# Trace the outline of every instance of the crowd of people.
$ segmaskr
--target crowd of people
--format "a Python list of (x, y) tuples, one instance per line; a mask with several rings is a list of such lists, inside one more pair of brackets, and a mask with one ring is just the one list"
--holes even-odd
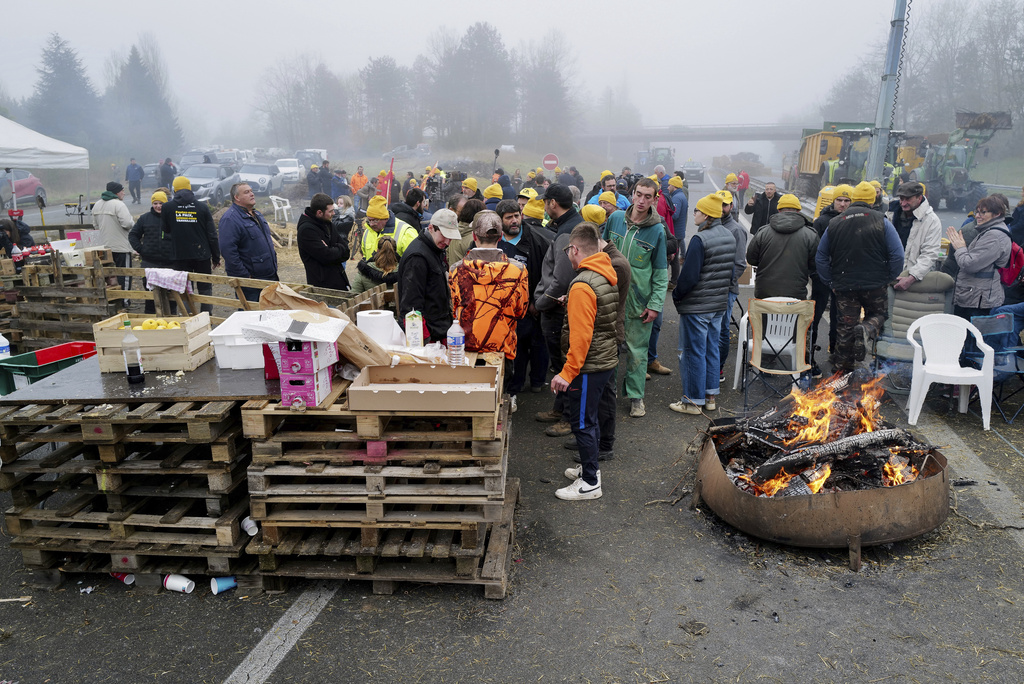
[[(422, 314), (424, 341), (443, 343), (454, 320), (462, 324), (467, 350), (504, 354), (506, 388), (514, 412), (521, 392), (553, 391), (552, 407), (535, 415), (549, 437), (562, 437), (578, 463), (564, 472), (572, 482), (555, 493), (567, 501), (601, 497), (600, 463), (614, 458), (616, 407), (620, 391), (628, 401), (630, 418), (644, 418), (647, 382), (674, 370), (659, 361), (658, 342), (667, 296), (679, 314), (678, 363), (680, 398), (669, 409), (694, 416), (715, 409), (730, 345), (730, 320), (747, 265), (756, 269), (754, 298), (788, 297), (816, 303), (811, 333), (811, 377), (823, 375), (813, 355), (823, 314), (830, 309), (828, 357), (831, 372), (850, 371), (863, 361), (887, 316), (888, 290), (912, 291), (934, 271), (955, 280), (954, 312), (964, 318), (1004, 311), (1014, 314), (1017, 333), (1024, 327), (1024, 285), (1003, 285), (1000, 271), (1024, 236), (1024, 199), (1011, 214), (1008, 200), (998, 193), (981, 199), (961, 229), (943, 229), (921, 182), (903, 182), (887, 205), (877, 181), (828, 188), (827, 204), (814, 222), (804, 216), (798, 197), (779, 193), (772, 182), (746, 199), (742, 175), (728, 174), (723, 189), (700, 197), (690, 210), (688, 185), (683, 175), (657, 167), (651, 176), (605, 171), (589, 189), (574, 166), (550, 179), (541, 169), (508, 175), (498, 167), (487, 186), (468, 176), (453, 182), (436, 167), (427, 167), (419, 178), (409, 171), (403, 185), (388, 171), (368, 179), (361, 166), (353, 176), (324, 162), (309, 171), (310, 200), (297, 222), (298, 249), (309, 285), (360, 292), (382, 283), (398, 284), (400, 321), (412, 310)], [(209, 273), (223, 260), (228, 276), (277, 281), (277, 255), (266, 218), (257, 210), (253, 188), (242, 182), (231, 188), (232, 202), (215, 227), (209, 206), (194, 197), (188, 179), (179, 176), (150, 195), (151, 210), (133, 222), (119, 181), (111, 181), (93, 211), (93, 221), (120, 264), (131, 251), (140, 254), (143, 267)], [(443, 207), (432, 207), (428, 191), (432, 181), (447, 192)], [(8, 242), (19, 240), (13, 223), (0, 236)], [(749, 229), (738, 221), (740, 204), (751, 220)], [(949, 243), (948, 257), (940, 261), (943, 232)], [(257, 288), (242, 288), (249, 300), (259, 297)], [(685, 240), (691, 214), (696, 232)], [(346, 265), (356, 260), (351, 279)]]

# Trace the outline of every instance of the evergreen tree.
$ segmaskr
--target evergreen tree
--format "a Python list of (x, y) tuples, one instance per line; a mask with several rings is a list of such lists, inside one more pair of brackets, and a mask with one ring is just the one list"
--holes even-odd
[(184, 137), (158, 80), (153, 75), (137, 47), (133, 45), (127, 58), (119, 68), (116, 79), (106, 93), (104, 101), (111, 153), (123, 157), (135, 157), (142, 163), (155, 161), (181, 149)]
[(75, 50), (57, 34), (53, 32), (43, 50), (41, 67), (36, 68), (39, 76), (33, 95), (27, 103), (28, 125), (42, 133), (73, 144), (89, 147), (102, 143), (99, 121), (100, 102)]

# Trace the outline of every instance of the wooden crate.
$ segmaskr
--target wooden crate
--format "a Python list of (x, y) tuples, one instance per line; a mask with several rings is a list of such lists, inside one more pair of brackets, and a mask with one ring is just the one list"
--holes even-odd
[[(192, 371), (215, 356), (210, 337), (211, 321), (209, 313), (202, 312), (195, 316), (165, 318), (168, 322), (176, 321), (181, 325), (181, 329), (153, 330), (141, 330), (142, 323), (153, 316), (129, 316), (133, 333), (139, 340), (142, 352), (142, 366), (147, 371)], [(123, 315), (116, 315), (94, 324), (93, 331), (101, 372), (125, 372), (121, 344), (127, 332), (121, 327), (125, 319)]]
[(388, 535), (373, 549), (364, 549), (351, 533), (333, 530), (302, 531), (291, 533), (279, 544), (269, 544), (258, 535), (248, 546), (246, 552), (259, 556), (264, 582), (283, 577), (298, 577), (310, 579), (339, 579), (372, 581), (374, 594), (392, 594), (399, 582), (478, 585), (484, 588), (485, 598), (504, 599), (507, 593), (515, 536), (514, 516), (520, 484), (518, 479), (510, 478), (507, 483), (500, 518), (486, 527), (486, 535), (477, 546), (467, 550), (454, 535), (421, 530), (400, 530)]

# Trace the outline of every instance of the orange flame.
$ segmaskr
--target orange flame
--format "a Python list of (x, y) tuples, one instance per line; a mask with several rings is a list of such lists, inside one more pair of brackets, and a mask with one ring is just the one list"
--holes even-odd
[(809, 489), (814, 493), (818, 493), (828, 478), (831, 474), (831, 465), (826, 463), (820, 471), (817, 477), (808, 482)]
[(889, 449), (891, 454), (888, 460), (883, 466), (883, 484), (888, 487), (898, 486), (913, 481), (918, 477), (919, 471), (910, 461), (908, 457), (900, 456), (893, 449)]
[(832, 388), (827, 387), (806, 392), (794, 389), (791, 395), (795, 401), (796, 407), (792, 413), (793, 418), (799, 420), (791, 420), (789, 428), (796, 431), (795, 437), (783, 442), (786, 446), (805, 443), (820, 443), (825, 441), (828, 437), (833, 415), (832, 406), (838, 399)]
[(879, 420), (879, 409), (881, 405), (881, 398), (885, 390), (881, 386), (881, 381), (884, 375), (880, 375), (870, 381), (861, 385), (862, 396), (858, 403), (860, 410), (859, 429), (857, 433), (873, 432)]

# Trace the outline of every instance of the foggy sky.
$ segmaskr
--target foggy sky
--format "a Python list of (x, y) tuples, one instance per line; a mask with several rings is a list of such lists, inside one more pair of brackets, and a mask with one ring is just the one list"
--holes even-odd
[[(48, 0), (41, 3), (8, 3), (4, 11), (5, 35), (0, 82), (14, 98), (31, 96), (37, 78), (36, 67), (49, 33), (56, 31), (76, 49), (97, 90), (105, 89), (104, 64), (114, 50), (124, 54), (143, 31), (156, 35), (168, 67), (169, 82), (187, 130), (189, 122), (202, 119), (210, 133), (249, 121), (262, 65), (308, 52), (319, 54), (336, 73), (353, 73), (365, 66), (368, 58), (389, 54), (406, 67), (426, 48), (429, 35), (443, 23), (460, 36), (473, 23), (486, 20), (501, 32), (507, 49), (546, 36), (551, 28), (562, 34), (561, 50), (572, 60), (585, 103), (588, 92), (596, 98), (607, 85), (617, 90), (624, 82), (646, 125), (737, 123), (772, 123), (781, 117), (819, 119), (816, 109), (836, 75), (887, 39), (893, 0), (863, 0), (837, 13), (832, 4), (813, 0), (784, 0), (773, 5), (747, 0), (725, 3), (704, 0), (671, 0), (643, 3), (601, 1), (536, 3), (453, 0), (369, 2), (252, 1), (241, 3), (182, 0), (168, 3)], [(862, 65), (880, 78), (882, 63)]]

